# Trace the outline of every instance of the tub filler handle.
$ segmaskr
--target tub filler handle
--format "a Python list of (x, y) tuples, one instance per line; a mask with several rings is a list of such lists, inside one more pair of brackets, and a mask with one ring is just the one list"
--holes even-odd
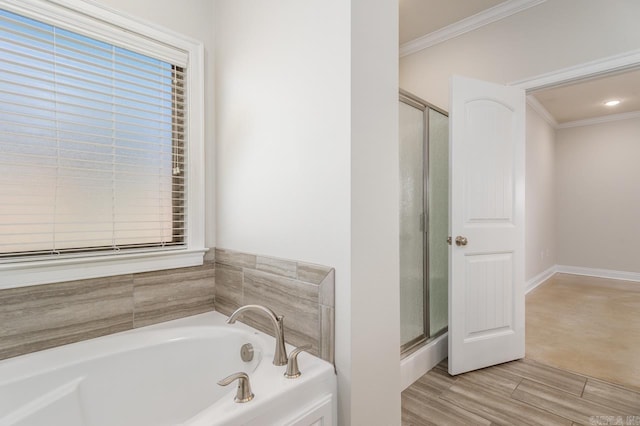
[(286, 371), (284, 374), (285, 377), (289, 379), (294, 379), (300, 377), (301, 373), (298, 366), (297, 358), (299, 354), (303, 351), (307, 351), (307, 350), (311, 349), (311, 345), (304, 345), (293, 350), (289, 355), (289, 357)]
[(236, 380), (238, 380), (237, 392), (234, 401), (237, 403), (245, 403), (250, 401), (254, 398), (254, 394), (252, 393), (249, 380), (249, 376), (243, 372), (239, 372), (232, 374), (217, 382), (221, 386), (226, 386), (232, 383)]
[(270, 318), (273, 324), (276, 344), (273, 361), (273, 365), (280, 366), (287, 365), (287, 361), (288, 361), (285, 347), (284, 328), (283, 323), (284, 317), (280, 315), (277, 315), (270, 309), (261, 305), (253, 305), (245, 305), (237, 309), (231, 314), (227, 320), (227, 324), (231, 324), (235, 323), (238, 317), (246, 311), (257, 311), (262, 312)]

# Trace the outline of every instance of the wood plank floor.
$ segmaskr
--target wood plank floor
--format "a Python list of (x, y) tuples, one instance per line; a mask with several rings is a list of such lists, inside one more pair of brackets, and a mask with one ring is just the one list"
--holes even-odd
[(439, 425), (539, 425), (543, 426), (558, 425), (640, 425), (640, 392), (597, 379), (548, 366), (529, 359), (524, 359), (452, 377), (448, 375), (446, 360), (427, 373), (402, 393), (402, 426)]

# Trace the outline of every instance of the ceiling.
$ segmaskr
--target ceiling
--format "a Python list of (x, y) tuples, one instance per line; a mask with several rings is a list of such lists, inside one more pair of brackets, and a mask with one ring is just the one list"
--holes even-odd
[[(611, 115), (640, 111), (640, 70), (624, 72), (559, 87), (546, 89), (532, 94), (536, 99), (549, 113), (558, 124), (568, 123)], [(509, 0), (399, 0), (399, 40), (401, 45), (438, 30), (503, 3)], [(617, 99), (621, 101), (617, 107), (605, 107), (604, 102), (611, 99)]]
[(504, 2), (506, 0), (399, 0), (400, 5), (399, 10), (400, 30), (399, 39), (402, 44), (438, 30), (475, 14)]
[[(640, 70), (633, 70), (620, 74), (614, 74), (582, 82), (544, 90), (533, 94), (540, 104), (551, 114), (558, 124), (617, 114), (640, 111)], [(608, 107), (604, 105), (607, 100), (619, 99), (620, 104), (614, 107)]]

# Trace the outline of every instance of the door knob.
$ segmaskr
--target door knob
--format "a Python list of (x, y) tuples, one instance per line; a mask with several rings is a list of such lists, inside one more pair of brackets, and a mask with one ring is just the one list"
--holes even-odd
[(457, 236), (455, 240), (456, 245), (459, 246), (466, 246), (468, 242), (467, 238), (462, 236)]
[(452, 244), (452, 238), (453, 237), (449, 236), (447, 238), (447, 244), (450, 245)]

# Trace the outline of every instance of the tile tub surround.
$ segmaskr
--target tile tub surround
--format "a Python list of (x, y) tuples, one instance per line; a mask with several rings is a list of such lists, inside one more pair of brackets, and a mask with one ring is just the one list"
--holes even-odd
[[(334, 298), (335, 270), (329, 267), (216, 248), (215, 255), (215, 273), (216, 277), (215, 300), (216, 310), (228, 316), (236, 309), (247, 304), (260, 304), (270, 308), (279, 315), (284, 315), (285, 337), (287, 342), (295, 346), (309, 344), (313, 347), (309, 352), (330, 362), (334, 362)], [(266, 316), (248, 311), (239, 320), (273, 336), (273, 326)]]
[(0, 359), (6, 358), (135, 328), (214, 310), (214, 298), (215, 276), (213, 260), (206, 260), (202, 266), (57, 283), (0, 290)]

